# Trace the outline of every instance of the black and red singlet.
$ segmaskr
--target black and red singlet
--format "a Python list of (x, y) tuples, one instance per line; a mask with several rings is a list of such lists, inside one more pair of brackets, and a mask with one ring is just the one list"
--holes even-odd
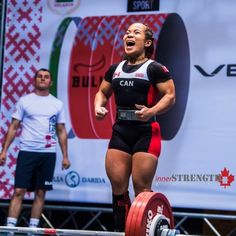
[[(150, 59), (143, 63), (136, 65), (128, 65), (127, 61), (123, 61), (117, 65), (112, 65), (105, 74), (105, 80), (111, 83), (115, 98), (115, 102), (118, 109), (120, 108), (129, 110), (130, 109), (136, 109), (135, 104), (143, 105), (150, 107), (156, 104), (158, 97), (158, 92), (156, 88), (156, 84), (170, 80), (171, 76), (167, 68), (153, 60)], [(109, 144), (109, 148), (116, 149), (126, 152), (132, 155), (137, 152), (145, 152), (150, 153), (158, 157), (161, 150), (161, 136), (159, 124), (155, 121), (150, 121), (146, 122), (130, 120), (131, 121), (124, 120), (120, 120), (117, 118), (113, 126), (112, 135)]]
[(115, 98), (115, 102), (118, 107), (134, 108), (136, 104), (140, 104), (144, 105), (148, 107), (155, 105), (158, 94), (155, 84), (167, 81), (171, 78), (170, 74), (167, 68), (153, 60), (150, 59), (145, 62), (141, 64), (135, 65), (127, 65), (127, 61), (123, 61), (117, 65), (112, 65), (107, 72), (105, 76), (105, 80), (112, 83), (112, 87), (114, 92)]

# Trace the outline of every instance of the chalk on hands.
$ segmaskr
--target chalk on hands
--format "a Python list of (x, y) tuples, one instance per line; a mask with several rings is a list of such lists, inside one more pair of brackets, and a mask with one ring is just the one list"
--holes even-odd
[(143, 110), (142, 109), (146, 107), (143, 105), (135, 104), (135, 107), (139, 109), (139, 110), (136, 111), (135, 114), (142, 114)]
[(104, 115), (109, 112), (108, 111), (105, 107), (100, 107), (99, 112), (100, 113)]

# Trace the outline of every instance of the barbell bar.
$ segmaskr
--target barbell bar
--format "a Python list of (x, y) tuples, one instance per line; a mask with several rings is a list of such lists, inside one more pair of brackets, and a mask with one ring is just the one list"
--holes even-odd
[[(0, 233), (17, 233), (15, 234), (22, 233), (28, 234), (47, 235), (70, 236), (74, 235), (75, 236), (121, 236), (125, 236), (125, 233), (112, 232), (106, 231), (98, 231), (82, 230), (62, 229), (42, 228), (36, 228), (20, 227), (16, 227), (0, 226)], [(179, 232), (178, 230), (166, 229), (162, 229), (157, 236), (185, 236), (182, 234), (177, 233)]]
[(163, 193), (155, 192), (142, 192), (135, 198), (132, 204), (127, 217), (125, 232), (123, 233), (117, 232), (97, 231), (79, 230), (65, 229), (43, 228), (16, 227), (0, 226), (0, 232), (25, 233), (29, 233), (43, 235), (63, 235), (92, 236), (96, 235), (105, 236), (109, 235), (110, 236), (179, 236), (183, 235), (178, 230), (174, 229), (174, 219), (171, 206), (168, 200)]

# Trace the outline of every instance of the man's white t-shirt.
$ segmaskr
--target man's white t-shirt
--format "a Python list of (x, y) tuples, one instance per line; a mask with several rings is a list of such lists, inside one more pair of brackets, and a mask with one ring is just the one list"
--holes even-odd
[(21, 121), (22, 130), (20, 137), (20, 150), (24, 151), (39, 152), (56, 152), (56, 145), (57, 141), (56, 132), (56, 123), (65, 123), (65, 117), (64, 113), (63, 104), (59, 99), (50, 94), (47, 96), (40, 96), (33, 93), (27, 95), (20, 98), (13, 113), (11, 117)]

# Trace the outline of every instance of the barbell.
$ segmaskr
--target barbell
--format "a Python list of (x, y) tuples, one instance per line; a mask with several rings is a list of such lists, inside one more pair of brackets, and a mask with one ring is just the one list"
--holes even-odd
[(169, 202), (165, 195), (161, 193), (155, 192), (142, 192), (135, 198), (132, 204), (127, 217), (125, 232), (124, 233), (100, 231), (77, 230), (67, 229), (39, 228), (19, 227), (14, 227), (0, 226), (0, 232), (27, 233), (37, 234), (42, 235), (64, 235), (91, 236), (95, 235), (106, 236), (106, 235), (113, 236), (181, 236), (180, 232), (174, 228), (174, 219), (171, 207)]

